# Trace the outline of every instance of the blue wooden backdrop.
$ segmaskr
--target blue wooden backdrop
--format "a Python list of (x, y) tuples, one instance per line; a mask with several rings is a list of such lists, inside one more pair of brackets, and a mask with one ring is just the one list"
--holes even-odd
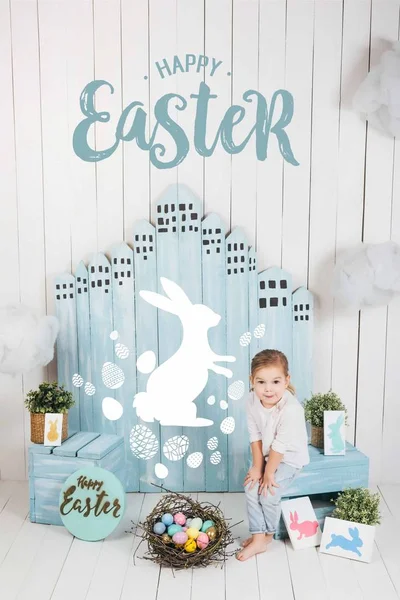
[[(245, 402), (249, 387), (250, 361), (255, 352), (265, 348), (281, 349), (287, 356), (298, 399), (303, 402), (312, 392), (312, 358), (313, 296), (304, 286), (294, 291), (290, 274), (275, 266), (258, 273), (256, 253), (239, 227), (228, 234), (218, 215), (210, 214), (203, 218), (199, 200), (184, 186), (170, 186), (158, 202), (155, 226), (145, 220), (135, 223), (133, 230), (133, 248), (124, 243), (113, 248), (108, 257), (102, 253), (95, 255), (87, 267), (82, 261), (74, 273), (57, 276), (55, 283), (56, 307), (60, 325), (57, 347), (58, 380), (73, 392), (76, 404), (69, 413), (70, 430), (114, 433), (124, 436), (127, 466), (125, 483), (127, 491), (157, 491), (150, 483), (164, 483), (167, 488), (178, 491), (240, 491), (248, 467), (249, 447), (245, 413)], [(149, 304), (138, 294), (143, 289), (165, 294), (159, 280), (164, 276), (180, 285), (193, 303), (205, 303), (222, 317), (219, 325), (209, 330), (210, 347), (218, 354), (236, 356), (236, 363), (221, 363), (234, 372), (230, 380), (209, 370), (208, 384), (196, 400), (198, 415), (215, 421), (210, 427), (169, 427), (141, 421), (132, 405), (135, 394), (145, 390), (149, 374), (137, 368), (137, 360), (146, 352), (154, 353), (155, 367), (167, 360), (180, 346), (182, 334), (179, 318)], [(103, 398), (123, 408), (120, 419), (110, 420), (103, 412)], [(181, 448), (182, 455), (170, 456), (171, 447)]]

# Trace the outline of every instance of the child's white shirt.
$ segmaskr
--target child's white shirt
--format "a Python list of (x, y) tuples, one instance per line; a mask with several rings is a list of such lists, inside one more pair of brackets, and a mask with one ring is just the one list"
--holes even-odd
[(296, 468), (301, 468), (310, 462), (308, 447), (308, 438), (303, 407), (297, 399), (290, 391), (286, 390), (280, 401), (273, 408), (265, 408), (255, 393), (251, 391), (246, 401), (247, 420), (250, 443), (261, 440), (263, 456), (268, 457), (270, 448), (284, 455), (283, 462)]

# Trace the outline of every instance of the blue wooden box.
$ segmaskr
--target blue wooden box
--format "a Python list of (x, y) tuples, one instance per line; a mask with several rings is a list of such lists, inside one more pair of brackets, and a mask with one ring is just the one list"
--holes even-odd
[(112, 471), (119, 479), (126, 490), (125, 450), (123, 437), (111, 434), (102, 434), (90, 432), (80, 432), (71, 435), (61, 446), (54, 447), (32, 444), (29, 448), (29, 480), (30, 502), (30, 520), (33, 522), (56, 525), (63, 525), (59, 513), (59, 496), (62, 485), (72, 473), (82, 468), (97, 466)]
[[(323, 524), (325, 517), (330, 515), (334, 509), (334, 505), (330, 500), (337, 497), (338, 493), (349, 487), (368, 487), (369, 479), (369, 458), (347, 442), (346, 447), (346, 454), (342, 456), (325, 456), (323, 450), (309, 445), (310, 462), (283, 495), (283, 500), (303, 496), (309, 496), (319, 522), (323, 530)], [(279, 539), (289, 537), (282, 517), (275, 537)]]

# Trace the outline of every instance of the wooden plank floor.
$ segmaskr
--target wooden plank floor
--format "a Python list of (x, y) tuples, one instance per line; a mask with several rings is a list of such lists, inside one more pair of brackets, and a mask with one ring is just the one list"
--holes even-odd
[[(315, 549), (293, 551), (290, 542), (275, 541), (265, 554), (242, 564), (230, 557), (223, 569), (210, 567), (205, 570), (179, 572), (174, 575), (167, 569), (160, 569), (151, 562), (140, 558), (145, 550), (144, 543), (138, 548), (135, 563), (132, 557), (141, 539), (125, 532), (131, 527), (131, 520), (137, 522), (146, 516), (160, 498), (159, 494), (129, 494), (124, 520), (114, 534), (102, 542), (86, 543), (72, 537), (64, 528), (30, 523), (28, 516), (28, 487), (26, 482), (0, 482), (0, 600), (131, 600), (138, 597), (142, 600), (203, 600), (206, 595), (215, 600), (236, 600), (243, 597), (249, 600), (350, 600), (367, 599), (399, 600), (400, 596), (400, 548), (398, 541), (400, 534), (400, 520), (397, 508), (400, 502), (400, 486), (383, 485), (378, 487), (382, 497), (383, 522), (377, 531), (373, 563), (366, 564), (321, 554)], [(225, 514), (235, 522), (244, 518), (244, 522), (234, 529), (240, 541), (247, 534), (243, 494), (201, 494), (198, 498), (221, 504)]]

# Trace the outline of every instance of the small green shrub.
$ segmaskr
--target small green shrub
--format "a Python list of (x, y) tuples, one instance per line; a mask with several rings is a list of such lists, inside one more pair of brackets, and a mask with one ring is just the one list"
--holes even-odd
[(31, 390), (29, 391), (25, 400), (25, 407), (32, 413), (66, 413), (75, 403), (72, 393), (65, 389), (63, 385), (59, 386), (57, 382), (49, 383), (44, 381), (37, 390)]
[(337, 498), (331, 501), (335, 504), (335, 508), (332, 514), (333, 518), (369, 525), (379, 525), (381, 516), (379, 510), (380, 498), (379, 493), (373, 493), (367, 488), (358, 487), (360, 488), (349, 488), (340, 493)]
[(324, 394), (320, 393), (312, 395), (312, 397), (304, 402), (304, 407), (305, 419), (315, 427), (324, 427), (324, 411), (345, 411), (345, 422), (347, 425), (347, 410), (338, 395), (332, 391)]

